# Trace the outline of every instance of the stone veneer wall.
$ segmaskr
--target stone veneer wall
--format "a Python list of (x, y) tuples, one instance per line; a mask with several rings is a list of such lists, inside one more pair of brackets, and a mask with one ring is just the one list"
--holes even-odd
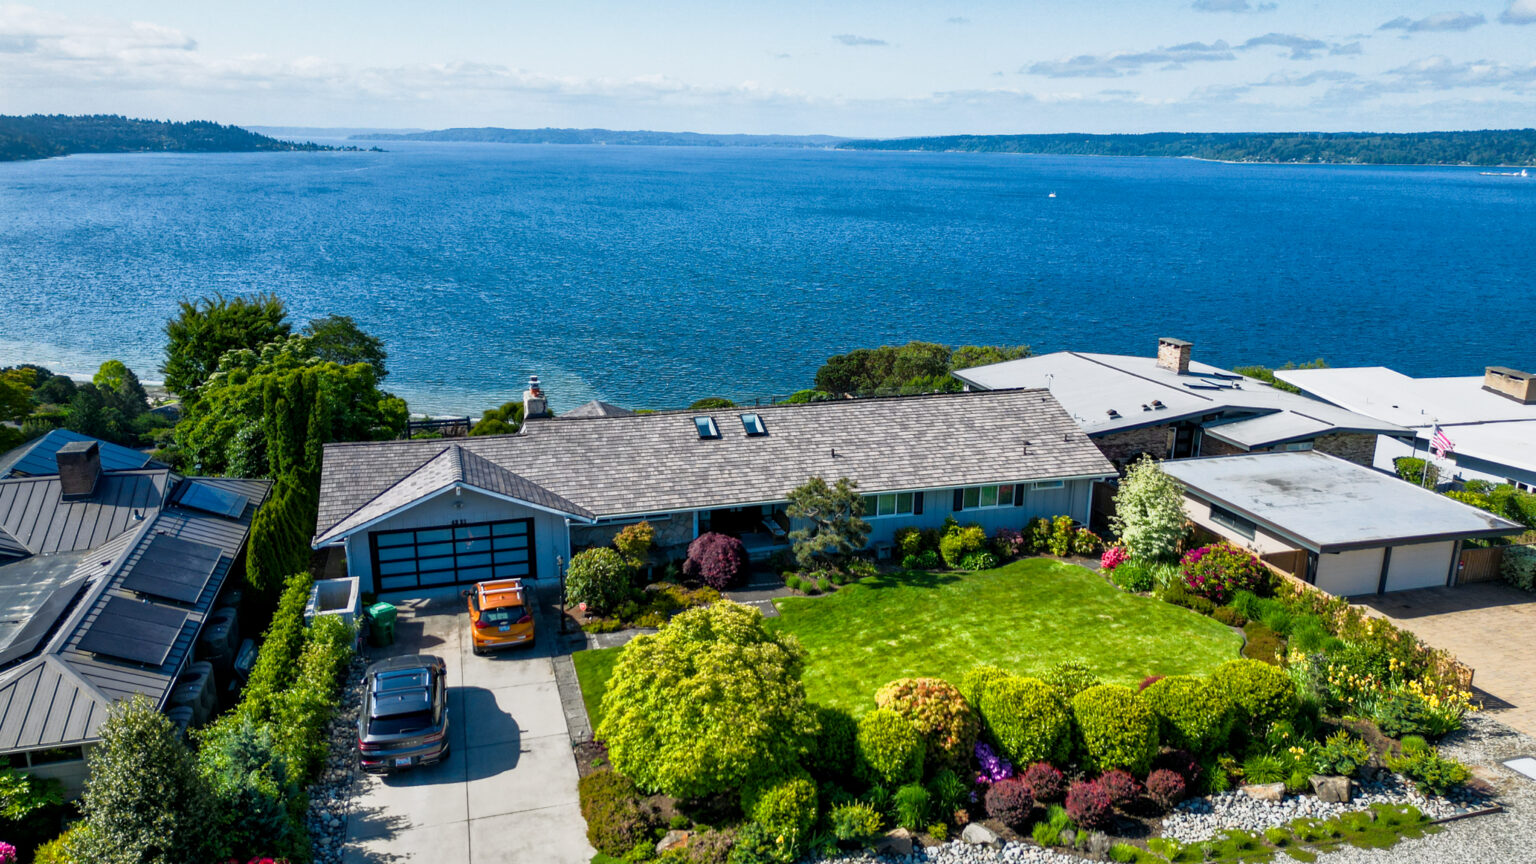
[[(1331, 433), (1315, 439), (1313, 449), (1368, 467), (1373, 466), (1376, 444), (1376, 435), (1360, 433)], [(1200, 456), (1219, 456), (1238, 455), (1248, 452), (1269, 452), (1276, 448), (1268, 447), (1247, 451), (1233, 445), (1210, 436), (1205, 436), (1200, 447)]]
[(1149, 453), (1156, 459), (1166, 459), (1170, 453), (1171, 426), (1145, 427), (1124, 432), (1113, 433), (1092, 439), (1104, 455), (1118, 468), (1123, 469), (1142, 453)]
[[(693, 538), (694, 521), (692, 512), (671, 514), (670, 518), (649, 521), (655, 532), (654, 549), (659, 551), (674, 547), (686, 546)], [(588, 548), (611, 545), (614, 538), (627, 525), (579, 525), (573, 524), (570, 529), (573, 552)]]

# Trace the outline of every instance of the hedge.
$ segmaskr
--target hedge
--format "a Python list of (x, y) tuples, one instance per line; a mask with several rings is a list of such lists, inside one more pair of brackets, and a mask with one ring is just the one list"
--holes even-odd
[(1104, 772), (1120, 768), (1141, 776), (1146, 773), (1159, 749), (1158, 718), (1132, 688), (1116, 685), (1100, 685), (1084, 691), (1072, 699), (1072, 711), (1081, 744), (1081, 760), (1085, 769), (1091, 772)]
[(905, 678), (891, 682), (877, 692), (875, 700), (878, 707), (895, 711), (914, 725), (925, 741), (928, 766), (932, 771), (941, 767), (964, 768), (971, 754), (980, 730), (980, 721), (975, 711), (952, 684), (938, 678)]
[(1141, 691), (1140, 697), (1157, 716), (1160, 738), (1165, 745), (1203, 755), (1211, 753), (1225, 743), (1231, 734), (1232, 706), (1223, 693), (1206, 681), (1192, 676), (1169, 676), (1156, 681)]
[(923, 738), (914, 725), (896, 712), (886, 709), (877, 709), (866, 714), (859, 720), (855, 742), (855, 774), (866, 783), (892, 788), (921, 779), (925, 749)]
[(1065, 762), (1071, 747), (1071, 716), (1068, 708), (1054, 689), (1039, 679), (1009, 676), (992, 681), (981, 694), (980, 712), (984, 726), (1004, 756), (1018, 766), (1040, 761)]
[(1257, 660), (1240, 659), (1226, 662), (1211, 675), (1211, 686), (1234, 706), (1236, 722), (1261, 735), (1268, 724), (1277, 720), (1288, 720), (1295, 715), (1298, 704), (1296, 685), (1289, 675), (1280, 668)]

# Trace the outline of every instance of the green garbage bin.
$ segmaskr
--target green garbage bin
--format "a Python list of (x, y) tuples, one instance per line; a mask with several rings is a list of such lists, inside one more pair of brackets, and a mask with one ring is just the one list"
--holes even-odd
[(393, 644), (395, 636), (395, 629), (397, 610), (391, 603), (379, 602), (368, 607), (367, 612), (370, 623), (370, 641), (375, 646), (387, 646)]

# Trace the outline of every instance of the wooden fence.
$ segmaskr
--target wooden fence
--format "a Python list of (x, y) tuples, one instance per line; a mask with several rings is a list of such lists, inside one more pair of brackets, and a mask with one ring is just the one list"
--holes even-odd
[(1500, 579), (1505, 546), (1461, 549), (1457, 572), (1457, 584), (1464, 584), (1493, 581)]

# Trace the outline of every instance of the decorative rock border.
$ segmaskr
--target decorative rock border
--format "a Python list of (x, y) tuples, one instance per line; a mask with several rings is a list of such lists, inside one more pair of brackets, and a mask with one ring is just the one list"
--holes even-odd
[(347, 820), (361, 777), (355, 757), (357, 713), (360, 709), (363, 692), (361, 683), (368, 661), (360, 654), (355, 656), (346, 670), (336, 709), (327, 727), (330, 750), (320, 776), (307, 790), (310, 798), (306, 822), (312, 843), (315, 864), (340, 864), (347, 835)]

